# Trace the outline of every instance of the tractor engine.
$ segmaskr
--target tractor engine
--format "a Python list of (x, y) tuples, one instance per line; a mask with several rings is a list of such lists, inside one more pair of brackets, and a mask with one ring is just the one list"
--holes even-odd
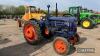
[[(48, 18), (48, 19), (46, 23), (50, 31), (51, 33), (52, 31), (52, 34), (59, 36), (61, 36), (66, 37), (64, 36), (69, 37), (70, 37), (76, 34), (77, 28), (77, 24), (76, 23), (77, 21), (75, 17), (52, 17)], [(48, 22), (49, 22), (49, 23), (48, 24)]]

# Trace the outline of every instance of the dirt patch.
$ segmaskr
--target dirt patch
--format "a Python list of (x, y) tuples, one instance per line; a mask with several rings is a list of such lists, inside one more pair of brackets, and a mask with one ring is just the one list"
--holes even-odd
[(3, 40), (1, 37), (0, 42), (0, 44), (4, 44), (10, 42), (11, 42), (8, 38), (4, 38)]
[(7, 25), (5, 24), (0, 24), (1, 25)]
[(0, 36), (0, 40), (2, 36), (2, 35), (1, 33)]
[(100, 38), (97, 38), (97, 40), (100, 40)]

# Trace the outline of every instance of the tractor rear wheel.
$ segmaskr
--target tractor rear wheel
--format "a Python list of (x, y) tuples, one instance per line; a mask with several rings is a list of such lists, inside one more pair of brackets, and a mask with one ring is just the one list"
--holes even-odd
[(24, 37), (29, 44), (36, 44), (40, 42), (38, 41), (40, 41), (42, 37), (40, 29), (40, 27), (37, 21), (31, 20), (27, 22), (26, 22), (24, 26), (23, 33), (24, 33)]
[(93, 28), (93, 22), (89, 19), (85, 19), (81, 21), (81, 24), (82, 28), (89, 29)]
[(68, 49), (70, 49), (70, 45), (66, 38), (62, 37), (56, 37), (56, 38), (53, 43), (53, 47), (56, 53), (60, 54), (61, 55), (67, 55), (68, 54), (70, 50)]

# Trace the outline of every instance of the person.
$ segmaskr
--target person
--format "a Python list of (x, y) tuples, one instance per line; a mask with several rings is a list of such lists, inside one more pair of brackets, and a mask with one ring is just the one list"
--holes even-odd
[(18, 27), (22, 27), (21, 21), (17, 15), (16, 18), (18, 23)]

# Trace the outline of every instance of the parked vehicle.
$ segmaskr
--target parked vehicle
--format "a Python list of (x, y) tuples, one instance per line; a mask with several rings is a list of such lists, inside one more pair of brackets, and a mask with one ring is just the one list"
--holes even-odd
[[(32, 16), (28, 19), (29, 20), (24, 23), (23, 31), (24, 37), (29, 44), (36, 44), (40, 42), (43, 38), (50, 39), (48, 38), (52, 38), (54, 39), (53, 43), (53, 47), (56, 53), (61, 54), (59, 55), (64, 55), (68, 54), (71, 48), (70, 47), (70, 46), (74, 46), (77, 42), (79, 42), (80, 37), (79, 36), (77, 32), (77, 21), (76, 17), (71, 16), (67, 17), (62, 16), (64, 17), (59, 16), (61, 17), (57, 16), (50, 16), (50, 15), (49, 11), (50, 13), (49, 7), (50, 9), (50, 5), (46, 6), (48, 7), (48, 13), (45, 17), (41, 15), (40, 18), (36, 18), (33, 16)], [(57, 9), (57, 3), (56, 5), (56, 11)]]

